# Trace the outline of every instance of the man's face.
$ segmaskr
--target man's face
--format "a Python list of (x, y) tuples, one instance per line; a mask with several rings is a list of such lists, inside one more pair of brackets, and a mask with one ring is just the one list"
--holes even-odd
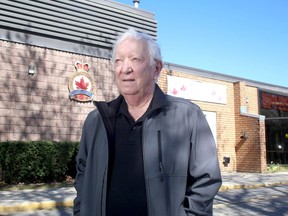
[(148, 51), (146, 47), (144, 42), (133, 39), (128, 38), (118, 45), (115, 55), (115, 68), (116, 82), (121, 93), (124, 97), (128, 95), (141, 96), (151, 93), (154, 88), (154, 77), (159, 75), (157, 74), (160, 73), (156, 70), (156, 66), (150, 66), (149, 61)]

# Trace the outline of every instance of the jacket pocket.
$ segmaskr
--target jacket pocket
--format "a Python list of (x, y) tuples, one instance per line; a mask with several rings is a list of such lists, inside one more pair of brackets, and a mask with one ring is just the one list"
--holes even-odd
[(161, 176), (156, 176), (149, 178), (148, 184), (149, 190), (148, 188), (149, 194), (149, 216), (181, 216), (186, 214), (185, 210), (183, 206), (183, 202), (185, 195), (185, 180), (187, 176), (172, 176), (164, 175), (162, 182), (161, 180)]

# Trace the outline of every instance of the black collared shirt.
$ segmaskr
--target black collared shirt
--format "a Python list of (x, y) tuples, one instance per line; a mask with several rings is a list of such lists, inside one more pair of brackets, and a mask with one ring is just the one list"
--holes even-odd
[(147, 204), (145, 184), (142, 148), (142, 125), (150, 109), (149, 108), (142, 117), (135, 122), (128, 111), (126, 102), (123, 100), (117, 113), (115, 133), (115, 147), (114, 162), (111, 175), (110, 183), (107, 200), (107, 216), (121, 215), (130, 216), (147, 216)]

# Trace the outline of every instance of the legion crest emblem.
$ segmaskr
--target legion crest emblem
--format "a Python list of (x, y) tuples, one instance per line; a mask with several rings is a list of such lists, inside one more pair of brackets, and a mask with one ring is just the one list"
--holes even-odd
[(88, 102), (93, 100), (95, 85), (91, 75), (88, 74), (89, 66), (89, 64), (87, 63), (76, 62), (75, 65), (76, 72), (69, 78), (69, 84), (68, 86), (70, 94), (69, 95), (70, 99), (82, 102)]

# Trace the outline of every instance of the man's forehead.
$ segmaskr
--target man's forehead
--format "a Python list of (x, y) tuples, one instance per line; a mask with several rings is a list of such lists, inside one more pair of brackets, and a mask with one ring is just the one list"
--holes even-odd
[(144, 46), (144, 48), (146, 44), (144, 40), (142, 40), (134, 38), (127, 38), (125, 39), (121, 42), (119, 43), (118, 47), (122, 45), (123, 46), (124, 44), (124, 46), (128, 44), (132, 45), (131, 44), (139, 46)]
[(137, 40), (132, 38), (128, 38), (126, 39), (120, 43), (119, 44), (116, 48), (116, 54), (118, 54), (130, 52), (140, 53), (147, 52), (147, 47), (145, 43), (145, 41), (141, 40)]

